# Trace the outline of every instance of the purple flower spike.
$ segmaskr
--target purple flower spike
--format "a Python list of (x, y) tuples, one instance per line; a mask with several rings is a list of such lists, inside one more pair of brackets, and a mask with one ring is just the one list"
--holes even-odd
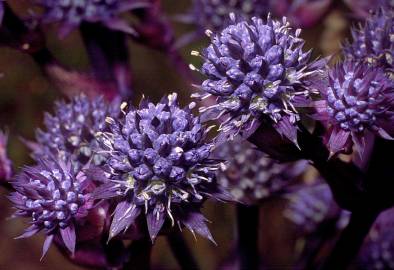
[(62, 101), (56, 103), (54, 115), (47, 113), (44, 120), (45, 130), (38, 129), (36, 133), (37, 143), (28, 142), (33, 151), (33, 156), (36, 160), (42, 158), (46, 158), (51, 155), (56, 155), (64, 161), (70, 159), (76, 166), (76, 168), (80, 168), (92, 159), (93, 164), (98, 165), (102, 164), (105, 158), (103, 154), (94, 153), (94, 149), (97, 148), (96, 133), (104, 131), (107, 126), (105, 119), (108, 115), (114, 116), (118, 114), (118, 109), (104, 101), (102, 97), (91, 100), (87, 97), (83, 95), (75, 96), (69, 103)]
[(365, 62), (371, 65), (381, 67), (392, 77), (394, 76), (394, 43), (392, 39), (394, 35), (394, 9), (386, 8), (382, 8), (377, 11), (368, 18), (367, 19), (364, 25), (358, 28), (353, 28), (352, 31), (353, 42), (347, 42), (344, 47), (344, 52), (346, 59)]
[(25, 217), (31, 219), (29, 223), (31, 224), (19, 238), (26, 238), (32, 236), (40, 231), (44, 231), (47, 236), (43, 248), (43, 256), (45, 255), (55, 237), (61, 237), (65, 245), (70, 252), (74, 254), (76, 241), (76, 234), (75, 232), (76, 222), (85, 217), (92, 205), (91, 195), (86, 191), (89, 183), (83, 173), (74, 173), (75, 169), (70, 162), (65, 163), (64, 161), (53, 159), (39, 161), (37, 166), (24, 168), (20, 174), (11, 183), (16, 191), (11, 194), (9, 198), (17, 210), (14, 215), (16, 217)]
[[(266, 21), (254, 17), (249, 21), (242, 21), (237, 23), (234, 14), (231, 13), (232, 23), (220, 33), (216, 35), (208, 32), (211, 37), (211, 44), (203, 51), (202, 56), (204, 63), (200, 71), (207, 78), (201, 86), (202, 93), (192, 96), (202, 99), (212, 96), (216, 97), (217, 104), (209, 107), (203, 107), (199, 110), (203, 113), (204, 120), (220, 119), (222, 115), (227, 117), (220, 127), (223, 137), (232, 139), (235, 135), (240, 134), (244, 137), (250, 136), (263, 121), (268, 122), (274, 126), (278, 132), (296, 144), (297, 140), (297, 129), (296, 125), (300, 118), (297, 108), (308, 106), (310, 102), (310, 97), (315, 91), (312, 86), (312, 80), (321, 74), (325, 65), (324, 61), (315, 62), (310, 60), (311, 51), (305, 52), (302, 49), (304, 42), (300, 37), (300, 29), (293, 31), (284, 17), (282, 21), (274, 21), (269, 15)], [(192, 53), (199, 56), (198, 52)]]
[(332, 154), (347, 150), (354, 143), (361, 156), (364, 150), (366, 142), (365, 137), (367, 132), (371, 132), (385, 139), (393, 139), (394, 130), (392, 125), (394, 108), (394, 82), (388, 78), (381, 69), (367, 66), (368, 65), (360, 63), (345, 62), (338, 65), (330, 71), (328, 85), (321, 89), (323, 100), (315, 102), (318, 113), (315, 117), (319, 120), (327, 121), (330, 126), (328, 137), (328, 148)]
[(291, 163), (279, 163), (274, 160), (269, 158), (263, 153), (257, 150), (253, 149), (251, 144), (246, 142), (233, 141), (220, 145), (215, 152), (218, 159), (228, 160), (229, 164), (224, 172), (218, 173), (218, 181), (225, 189), (229, 190), (232, 196), (238, 201), (248, 204), (256, 204), (265, 199), (284, 194), (290, 190), (290, 186), (295, 184), (301, 175), (307, 168), (307, 161), (302, 161)]
[(274, 14), (281, 17), (286, 16), (293, 25), (299, 27), (311, 27), (315, 25), (323, 16), (328, 10), (333, 0), (300, 0), (296, 1), (290, 0), (271, 0), (271, 4)]
[(12, 163), (8, 157), (7, 152), (8, 138), (8, 134), (0, 131), (0, 181), (5, 180), (9, 180), (12, 176)]
[[(118, 198), (118, 203), (115, 210), (110, 230), (110, 239), (124, 231), (132, 225), (138, 216), (145, 215), (152, 242), (159, 233), (166, 219), (170, 220), (172, 224), (184, 225), (189, 229), (209, 239), (213, 240), (211, 235), (205, 223), (205, 219), (199, 211), (200, 207), (204, 200), (210, 197), (218, 199), (227, 199), (231, 197), (222, 191), (216, 183), (215, 172), (220, 168), (220, 162), (209, 158), (214, 145), (206, 137), (209, 130), (201, 124), (199, 118), (192, 114), (193, 103), (183, 109), (179, 107), (176, 93), (164, 98), (156, 105), (143, 99), (138, 109), (130, 108), (120, 120), (108, 118), (111, 130), (102, 134), (101, 138), (103, 150), (110, 154), (107, 162), (109, 178), (107, 182), (97, 189), (95, 193), (97, 199)], [(127, 104), (121, 104), (122, 111), (126, 108)]]
[(96, 23), (100, 23), (113, 30), (125, 32), (131, 34), (135, 34), (135, 31), (129, 26), (127, 22), (120, 18), (120, 14), (137, 8), (145, 7), (148, 5), (147, 1), (142, 0), (138, 1), (122, 0), (63, 0), (59, 1), (47, 0), (39, 0), (36, 3), (44, 9), (44, 13), (41, 20), (45, 23), (61, 23), (61, 28), (59, 34), (60, 37), (64, 37), (83, 22)]

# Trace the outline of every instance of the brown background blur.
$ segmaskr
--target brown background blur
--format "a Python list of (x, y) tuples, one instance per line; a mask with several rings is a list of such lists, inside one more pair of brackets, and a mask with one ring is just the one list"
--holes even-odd
[[(53, 100), (61, 96), (55, 86), (48, 81), (30, 57), (12, 49), (0, 47), (0, 71), (4, 76), (0, 81), (0, 128), (7, 127), (10, 133), (9, 154), (17, 170), (21, 165), (32, 163), (27, 150), (19, 140), (19, 136), (34, 139), (34, 129), (42, 124), (43, 111), (51, 111)], [(6, 192), (1, 190), (0, 207), (0, 269), (22, 270), (27, 269), (82, 269), (70, 264), (53, 246), (43, 261), (39, 261), (43, 239), (42, 235), (23, 240), (14, 240), (22, 231), (25, 226), (22, 220), (9, 220), (12, 210), (6, 198)], [(163, 54), (129, 41), (130, 53), (136, 98), (143, 93), (156, 101), (167, 92), (178, 91), (183, 100), (187, 101), (191, 88), (180, 77)], [(210, 226), (218, 246), (214, 245), (205, 239), (199, 238), (195, 241), (189, 232), (184, 232), (202, 269), (216, 269), (226, 258), (231, 257), (231, 251), (235, 239), (234, 232), (234, 206), (230, 205), (208, 203), (203, 211), (212, 222)], [(283, 202), (276, 200), (268, 203), (262, 207), (261, 224), (261, 250), (264, 260), (277, 269), (288, 269), (294, 258), (294, 226), (282, 217)], [(338, 50), (340, 42), (347, 34), (349, 24), (346, 19), (348, 11), (342, 7), (333, 10), (319, 25), (305, 31), (303, 35), (307, 40), (306, 46), (315, 48), (314, 55), (327, 55)], [(53, 26), (46, 28), (48, 47), (59, 60), (67, 66), (76, 70), (85, 71), (89, 69), (87, 56), (79, 35), (76, 31), (61, 42), (56, 36), (56, 30)], [(154, 247), (152, 267), (156, 269), (177, 269), (177, 265), (172, 256), (164, 237), (158, 239)], [(163, 4), (168, 16), (185, 12), (190, 4), (187, 0), (164, 0)], [(197, 60), (189, 55), (191, 50), (201, 50), (208, 41), (203, 39), (186, 46), (181, 52), (188, 63)], [(15, 0), (8, 2), (21, 14), (26, 14), (26, 5), (30, 0)], [(192, 27), (174, 23), (177, 36), (192, 30)]]

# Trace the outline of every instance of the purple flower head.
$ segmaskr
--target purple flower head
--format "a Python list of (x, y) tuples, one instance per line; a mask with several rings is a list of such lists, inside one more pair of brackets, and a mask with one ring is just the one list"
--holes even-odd
[(36, 136), (37, 143), (30, 143), (31, 147), (34, 151), (33, 156), (35, 159), (46, 158), (51, 155), (56, 155), (64, 161), (69, 158), (75, 164), (78, 169), (85, 165), (91, 158), (94, 165), (101, 165), (106, 157), (102, 154), (98, 154), (93, 151), (97, 146), (96, 133), (105, 130), (106, 126), (105, 118), (109, 115), (113, 116), (117, 115), (118, 111), (115, 107), (105, 102), (102, 97), (91, 100), (87, 97), (83, 95), (75, 96), (69, 103), (63, 101), (57, 102), (55, 108), (55, 113), (52, 115), (48, 113), (44, 117), (45, 130), (37, 129)]
[(246, 142), (233, 141), (220, 145), (215, 152), (218, 159), (226, 160), (230, 161), (225, 171), (218, 174), (218, 183), (228, 190), (236, 200), (248, 204), (255, 204), (262, 200), (286, 193), (291, 185), (296, 183), (295, 182), (305, 170), (307, 166), (306, 162), (302, 161), (291, 163), (279, 163), (274, 160), (269, 158), (263, 153), (257, 150), (253, 149), (251, 144)]
[(8, 138), (8, 134), (1, 131), (0, 132), (0, 181), (5, 180), (9, 180), (12, 176), (12, 163), (8, 157), (7, 152)]
[(302, 230), (301, 234), (306, 235), (315, 232), (319, 225), (326, 220), (335, 218), (338, 219), (336, 224), (338, 229), (343, 229), (348, 223), (350, 212), (345, 211), (341, 211), (334, 201), (332, 194), (328, 185), (324, 184), (316, 184), (302, 188), (297, 191), (286, 196), (289, 202), (289, 203), (284, 212), (284, 216), (290, 220)]
[(311, 86), (311, 79), (321, 74), (324, 65), (323, 61), (314, 62), (310, 60), (311, 51), (305, 52), (302, 49), (304, 41), (299, 37), (301, 30), (293, 31), (284, 17), (281, 22), (273, 20), (269, 15), (266, 20), (253, 18), (249, 21), (242, 21), (237, 23), (235, 17), (231, 13), (232, 23), (220, 33), (216, 35), (211, 35), (211, 44), (203, 51), (202, 56), (204, 63), (200, 72), (208, 78), (201, 85), (202, 94), (192, 95), (201, 99), (212, 96), (216, 97), (217, 103), (211, 106), (201, 108), (205, 119), (217, 119), (227, 115), (226, 120), (220, 126), (223, 135), (231, 139), (239, 133), (245, 137), (250, 136), (264, 120), (273, 124), (278, 132), (293, 142), (297, 143), (297, 130), (296, 125), (300, 118), (297, 108), (309, 105), (310, 97), (314, 90)]
[(143, 0), (61, 0), (57, 1), (49, 0), (39, 0), (37, 4), (43, 8), (44, 12), (42, 16), (42, 21), (45, 23), (60, 23), (61, 27), (59, 35), (63, 37), (76, 28), (83, 22), (96, 23), (100, 23), (112, 30), (121, 31), (133, 34), (136, 32), (120, 17), (120, 14), (134, 9), (147, 6), (147, 2)]
[[(111, 131), (103, 133), (101, 137), (103, 150), (109, 153), (109, 157), (107, 161), (109, 181), (96, 190), (97, 199), (104, 199), (117, 197), (119, 202), (116, 208), (110, 230), (110, 238), (126, 230), (140, 214), (144, 214), (146, 218), (149, 232), (153, 241), (157, 236), (166, 219), (171, 221), (172, 225), (176, 223), (185, 225), (188, 229), (212, 240), (212, 237), (205, 223), (205, 219), (199, 211), (202, 202), (208, 198), (224, 199), (230, 197), (221, 191), (220, 186), (216, 185), (215, 172), (220, 168), (220, 162), (209, 158), (214, 145), (206, 137), (209, 129), (201, 124), (199, 118), (192, 114), (193, 103), (184, 108), (180, 108), (177, 99), (176, 93), (164, 98), (156, 105), (143, 98), (139, 108), (131, 108), (126, 112), (123, 118), (117, 119), (107, 118)], [(121, 109), (125, 110), (126, 104), (122, 104)]]
[(207, 29), (215, 32), (221, 30), (231, 23), (228, 14), (233, 13), (245, 19), (249, 19), (255, 16), (260, 17), (266, 16), (268, 12), (268, 0), (194, 0), (193, 12), (191, 17), (194, 23), (196, 23), (200, 28), (203, 33)]
[(295, 1), (291, 0), (271, 0), (270, 4), (272, 8), (274, 14), (281, 17), (286, 16), (293, 25), (299, 27), (310, 27), (315, 25), (323, 16), (328, 10), (333, 0), (299, 0)]
[(40, 160), (36, 166), (24, 168), (20, 174), (11, 183), (16, 191), (11, 194), (9, 198), (17, 210), (13, 216), (30, 218), (30, 225), (19, 238), (26, 238), (32, 236), (40, 231), (44, 231), (47, 236), (43, 247), (43, 256), (45, 255), (50, 245), (55, 237), (61, 237), (65, 245), (70, 252), (74, 254), (76, 241), (76, 235), (75, 231), (76, 223), (87, 215), (92, 205), (91, 195), (88, 191), (89, 182), (82, 172), (75, 173), (71, 163), (53, 158), (49, 160)]
[(394, 76), (394, 68), (393, 64), (394, 52), (394, 44), (393, 40), (394, 32), (394, 9), (382, 8), (377, 11), (368, 18), (367, 19), (364, 25), (358, 28), (353, 28), (352, 31), (353, 42), (347, 42), (344, 47), (344, 52), (346, 59), (365, 62), (371, 65), (383, 68), (390, 76)]
[(394, 134), (392, 123), (393, 119), (394, 104), (393, 100), (394, 94), (394, 82), (385, 75), (382, 69), (370, 67), (362, 63), (345, 62), (338, 65), (330, 71), (329, 78), (327, 86), (322, 87), (321, 92), (323, 100), (315, 102), (318, 114), (316, 119), (326, 121), (330, 126), (328, 137), (328, 148), (332, 154), (348, 149), (354, 143), (362, 156), (365, 146), (365, 140), (366, 132), (371, 132), (385, 139), (392, 139), (391, 135)]
[(378, 218), (374, 224), (367, 237), (362, 247), (357, 259), (357, 264), (361, 267), (358, 269), (367, 270), (394, 269), (394, 232), (393, 228), (394, 222), (393, 208), (382, 213)]

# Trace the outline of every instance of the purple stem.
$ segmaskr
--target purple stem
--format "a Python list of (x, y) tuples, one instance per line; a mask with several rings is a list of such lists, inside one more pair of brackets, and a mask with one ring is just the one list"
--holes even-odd
[(113, 84), (112, 88), (115, 96), (117, 93), (124, 98), (132, 98), (131, 83), (129, 61), (128, 62), (129, 56), (125, 34), (120, 32), (111, 30), (99, 24), (86, 23), (82, 23), (80, 29), (89, 57), (93, 74), (96, 79), (105, 83)]

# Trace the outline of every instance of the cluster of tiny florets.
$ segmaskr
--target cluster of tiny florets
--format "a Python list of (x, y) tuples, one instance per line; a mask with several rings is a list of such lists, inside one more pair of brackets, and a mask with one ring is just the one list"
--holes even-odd
[(192, 95), (201, 99), (212, 96), (217, 99), (217, 104), (199, 109), (207, 119), (219, 119), (222, 115), (227, 117), (219, 129), (230, 138), (240, 133), (246, 137), (266, 119), (274, 124), (278, 132), (295, 143), (297, 139), (296, 124), (300, 119), (297, 107), (309, 106), (310, 97), (315, 90), (313, 89), (311, 79), (321, 74), (324, 65), (323, 61), (314, 62), (310, 60), (311, 51), (304, 52), (302, 48), (304, 41), (299, 37), (301, 30), (293, 31), (285, 18), (281, 21), (275, 21), (268, 16), (266, 20), (254, 18), (248, 21), (236, 22), (236, 18), (231, 14), (232, 23), (221, 32), (216, 35), (211, 34), (211, 44), (203, 51), (202, 55), (204, 62), (200, 72), (208, 78), (201, 85), (202, 94)]
[(290, 186), (295, 184), (301, 175), (307, 169), (307, 163), (302, 161), (291, 163), (280, 163), (268, 157), (264, 153), (252, 148), (250, 143), (236, 141), (232, 141), (219, 146), (216, 151), (216, 158), (228, 161), (226, 169), (218, 174), (218, 183), (228, 190), (235, 199), (243, 203), (251, 204), (255, 204), (263, 200), (284, 194), (290, 190)]
[(394, 269), (394, 233), (393, 229), (394, 221), (393, 208), (385, 211), (378, 217), (365, 240), (360, 252), (359, 253), (357, 261), (358, 264), (362, 270), (373, 270)]
[(381, 69), (367, 66), (366, 64), (360, 63), (345, 62), (337, 65), (329, 74), (329, 81), (327, 86), (323, 88), (321, 92), (324, 100), (316, 102), (319, 120), (326, 120), (331, 126), (328, 143), (328, 147), (333, 154), (348, 148), (347, 147), (352, 140), (361, 152), (363, 151), (365, 142), (364, 141), (365, 132), (372, 132), (379, 135), (384, 138), (390, 139), (393, 132), (392, 126), (394, 106), (393, 100), (394, 88), (394, 82), (387, 77)]
[(394, 45), (393, 41), (394, 33), (394, 9), (386, 8), (382, 8), (373, 13), (370, 17), (367, 18), (365, 24), (357, 28), (352, 28), (352, 34), (353, 40), (344, 46), (344, 53), (346, 58), (351, 60), (363, 62), (367, 63), (371, 65), (383, 68), (390, 76), (394, 76)]
[[(199, 118), (191, 113), (194, 103), (184, 108), (179, 107), (176, 94), (172, 94), (156, 104), (143, 100), (138, 109), (130, 108), (121, 119), (107, 118), (110, 125), (110, 131), (102, 134), (103, 151), (109, 154), (107, 162), (109, 178), (108, 182), (99, 188), (96, 193), (98, 198), (118, 197), (121, 201), (115, 211), (110, 233), (111, 238), (129, 227), (134, 220), (141, 212), (145, 212), (149, 231), (152, 239), (156, 237), (167, 216), (173, 223), (180, 222), (190, 229), (206, 237), (211, 238), (208, 230), (200, 230), (205, 227), (204, 219), (200, 213), (196, 212), (203, 201), (209, 197), (220, 198), (220, 191), (215, 183), (215, 172), (219, 169), (220, 163), (209, 158), (213, 145), (206, 137), (209, 130), (201, 124)], [(200, 229), (195, 227), (198, 222)], [(127, 105), (122, 104), (122, 110)]]
[(45, 130), (37, 129), (36, 136), (37, 143), (30, 143), (34, 151), (33, 156), (37, 159), (44, 157), (45, 158), (51, 155), (59, 156), (63, 160), (70, 159), (73, 163), (77, 163), (79, 169), (90, 160), (96, 165), (100, 165), (105, 160), (104, 156), (94, 153), (97, 146), (97, 142), (95, 137), (97, 132), (104, 131), (107, 125), (105, 120), (108, 115), (115, 116), (119, 110), (113, 106), (105, 102), (102, 97), (91, 100), (83, 94), (75, 97), (69, 102), (60, 101), (56, 103), (54, 115), (47, 113), (44, 118)]
[(134, 32), (130, 26), (119, 17), (121, 13), (146, 5), (146, 1), (114, 0), (64, 0), (60, 1), (46, 0), (39, 0), (37, 4), (44, 9), (44, 13), (42, 17), (43, 21), (47, 23), (61, 23), (62, 26), (61, 31), (61, 36), (68, 34), (72, 29), (79, 26), (82, 22), (97, 23), (101, 23), (111, 29), (133, 33)]
[(328, 185), (324, 184), (316, 184), (314, 185), (306, 186), (286, 196), (289, 202), (284, 212), (284, 216), (301, 228), (303, 234), (309, 234), (315, 232), (319, 225), (320, 225), (325, 221), (331, 219), (336, 219), (336, 226), (338, 229), (342, 229), (348, 224), (350, 212), (346, 211), (341, 211), (334, 201), (332, 194)]
[(25, 217), (30, 219), (30, 226), (20, 238), (29, 237), (43, 230), (47, 236), (44, 246), (43, 253), (44, 256), (55, 235), (60, 234), (66, 247), (72, 252), (74, 252), (76, 239), (75, 230), (75, 223), (77, 219), (83, 218), (91, 207), (91, 196), (87, 191), (88, 183), (83, 173), (75, 173), (71, 163), (66, 163), (53, 158), (50, 160), (40, 160), (36, 166), (24, 168), (20, 174), (11, 183), (16, 191), (11, 194), (10, 199), (13, 203), (16, 209), (15, 216)]

